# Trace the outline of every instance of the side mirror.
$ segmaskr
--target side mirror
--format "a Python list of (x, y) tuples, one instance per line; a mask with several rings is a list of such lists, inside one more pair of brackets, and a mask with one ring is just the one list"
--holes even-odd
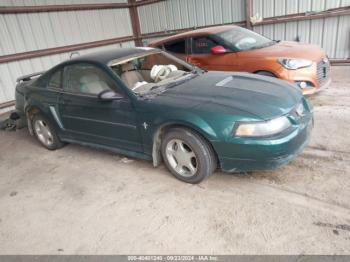
[(227, 51), (223, 46), (219, 45), (215, 46), (211, 48), (211, 53), (215, 55), (222, 54), (226, 53)]
[(102, 92), (98, 94), (98, 98), (101, 100), (106, 101), (118, 100), (124, 98), (122, 95), (111, 90), (106, 90), (102, 91)]

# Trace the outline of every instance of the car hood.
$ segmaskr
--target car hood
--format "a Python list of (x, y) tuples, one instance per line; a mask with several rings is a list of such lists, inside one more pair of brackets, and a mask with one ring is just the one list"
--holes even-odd
[(274, 78), (244, 73), (208, 72), (196, 77), (182, 84), (168, 89), (160, 95), (155, 98), (153, 102), (175, 107), (221, 114), (239, 115), (243, 117), (265, 120), (271, 119), (290, 112), (302, 98), (300, 90), (288, 83)]
[(296, 42), (284, 41), (275, 44), (271, 46), (259, 49), (248, 51), (246, 51), (257, 57), (259, 56), (266, 57), (271, 57), (292, 58), (297, 58), (308, 59), (317, 62), (326, 56), (325, 52), (319, 46), (315, 45)]

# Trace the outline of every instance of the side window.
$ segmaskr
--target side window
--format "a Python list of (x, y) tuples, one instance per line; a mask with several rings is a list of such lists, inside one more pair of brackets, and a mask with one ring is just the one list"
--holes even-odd
[(47, 84), (47, 87), (50, 88), (58, 89), (62, 88), (61, 82), (62, 78), (62, 72), (63, 71), (59, 70), (57, 71), (51, 75)]
[(164, 45), (165, 50), (173, 53), (180, 54), (185, 54), (186, 52), (186, 50), (185, 39), (181, 39), (174, 42), (166, 43)]
[(64, 90), (69, 92), (96, 95), (105, 90), (112, 89), (113, 91), (113, 82), (111, 78), (104, 72), (100, 69), (93, 65), (85, 63), (78, 63), (80, 64), (69, 65), (65, 67), (64, 72)]
[(195, 54), (210, 54), (211, 52), (211, 48), (219, 44), (210, 38), (206, 36), (201, 36), (199, 37), (193, 37), (192, 44), (192, 53)]

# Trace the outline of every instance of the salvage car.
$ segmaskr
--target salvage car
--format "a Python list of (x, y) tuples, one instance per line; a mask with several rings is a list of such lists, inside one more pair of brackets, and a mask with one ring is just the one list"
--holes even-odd
[(190, 63), (198, 66), (204, 69), (222, 71), (244, 71), (279, 78), (296, 84), (302, 91), (306, 95), (311, 95), (329, 86), (331, 81), (330, 74), (330, 64), (325, 52), (319, 47), (315, 45), (284, 41), (274, 41), (252, 31), (238, 26), (231, 25), (227, 26), (220, 26), (194, 30), (166, 38), (150, 44), (150, 46), (160, 48), (172, 53), (182, 59)]
[(23, 76), (17, 79), (16, 96), (16, 115), (22, 119), (26, 119), (30, 133), (46, 148), (52, 150), (58, 149), (66, 143), (76, 143), (106, 149), (129, 156), (153, 161), (155, 167), (163, 161), (174, 176), (183, 181), (190, 183), (198, 183), (213, 173), (217, 167), (229, 172), (238, 171), (273, 169), (290, 161), (299, 154), (308, 143), (313, 121), (312, 107), (308, 101), (294, 85), (273, 78), (245, 73), (208, 72), (195, 67), (159, 49), (147, 48), (132, 48), (107, 51), (76, 57), (60, 64), (45, 72)]

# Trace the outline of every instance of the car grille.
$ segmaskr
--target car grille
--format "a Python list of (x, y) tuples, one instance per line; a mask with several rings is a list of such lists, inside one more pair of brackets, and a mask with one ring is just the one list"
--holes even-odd
[(329, 60), (327, 58), (323, 58), (317, 65), (317, 79), (320, 85), (321, 85), (327, 80), (329, 76), (330, 66)]

